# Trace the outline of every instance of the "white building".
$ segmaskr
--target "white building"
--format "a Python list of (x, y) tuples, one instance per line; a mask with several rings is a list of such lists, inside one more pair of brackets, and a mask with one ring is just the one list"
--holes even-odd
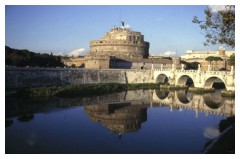
[(204, 59), (210, 56), (221, 57), (222, 59), (226, 59), (230, 57), (233, 54), (235, 54), (235, 51), (226, 51), (224, 47), (220, 45), (219, 50), (215, 51), (199, 51), (191, 50), (187, 50), (185, 55), (181, 56), (181, 59), (188, 62), (201, 62), (206, 60)]

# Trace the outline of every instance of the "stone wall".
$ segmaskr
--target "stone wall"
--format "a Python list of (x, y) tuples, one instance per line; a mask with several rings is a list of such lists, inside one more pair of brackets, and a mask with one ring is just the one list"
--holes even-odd
[(85, 56), (85, 68), (98, 69), (109, 69), (110, 61), (109, 57), (95, 57)]
[(130, 54), (131, 55), (136, 55), (143, 56), (145, 55), (146, 47), (148, 50), (149, 44), (145, 42), (138, 43), (140, 42), (136, 41), (130, 41), (117, 40), (113, 41), (107, 40), (101, 40), (99, 41), (91, 41), (90, 46), (90, 53), (92, 56), (97, 55), (105, 55), (112, 56), (120, 54), (121, 55), (126, 55)]
[(6, 68), (5, 73), (5, 83), (6, 89), (11, 89), (31, 87), (51, 86), (71, 84), (78, 84), (99, 83), (147, 83), (151, 82), (151, 70), (137, 70), (109, 69), (107, 70), (91, 69), (57, 68)]

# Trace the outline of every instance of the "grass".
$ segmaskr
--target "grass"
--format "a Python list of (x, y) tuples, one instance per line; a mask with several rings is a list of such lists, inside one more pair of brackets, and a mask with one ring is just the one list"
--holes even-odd
[(235, 98), (235, 91), (222, 91), (221, 94), (222, 97)]
[[(56, 86), (46, 87), (30, 88), (17, 91), (16, 96), (21, 98), (28, 97), (50, 97), (54, 96), (61, 97), (84, 97), (98, 95), (109, 94), (109, 93), (125, 91), (130, 90), (135, 90), (144, 89), (142, 90), (151, 89), (162, 89), (175, 90), (186, 89), (189, 87), (184, 87), (167, 85), (162, 85), (154, 83), (146, 83), (130, 84), (108, 83), (103, 83), (99, 84), (86, 84), (72, 85)], [(211, 92), (213, 92), (216, 90), (213, 88), (209, 89), (190, 87), (188, 88), (189, 92), (200, 94)], [(231, 93), (227, 92), (221, 94), (224, 96), (231, 97), (235, 95), (235, 91), (234, 93), (230, 92)]]
[(207, 89), (203, 88), (189, 87), (188, 91), (193, 93), (202, 94), (206, 93), (215, 92), (215, 89), (213, 88)]
[(107, 94), (115, 92), (119, 92), (128, 90), (147, 89), (159, 89), (159, 85), (151, 83), (149, 84), (142, 83), (138, 84), (125, 84), (109, 83), (107, 84), (90, 84), (72, 85), (58, 86), (48, 87), (28, 88), (30, 89), (19, 90), (16, 94), (17, 97), (49, 97), (53, 96), (62, 97), (78, 97), (76, 96), (83, 97), (97, 95)]

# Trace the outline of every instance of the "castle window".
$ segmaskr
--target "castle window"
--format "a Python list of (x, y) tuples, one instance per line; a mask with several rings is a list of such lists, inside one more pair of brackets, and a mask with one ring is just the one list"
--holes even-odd
[(103, 41), (100, 41), (100, 43), (103, 43)]

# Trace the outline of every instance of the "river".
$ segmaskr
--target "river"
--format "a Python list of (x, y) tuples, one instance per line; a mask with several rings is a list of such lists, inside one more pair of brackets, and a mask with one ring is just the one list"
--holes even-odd
[(199, 154), (203, 152), (206, 147), (207, 143), (220, 135), (219, 125), (221, 121), (235, 115), (235, 100), (221, 97), (219, 92), (205, 94), (199, 95), (184, 91), (141, 90), (137, 90), (84, 98), (43, 98), (21, 99), (10, 97), (6, 97), (6, 108), (5, 149), (6, 154)]

